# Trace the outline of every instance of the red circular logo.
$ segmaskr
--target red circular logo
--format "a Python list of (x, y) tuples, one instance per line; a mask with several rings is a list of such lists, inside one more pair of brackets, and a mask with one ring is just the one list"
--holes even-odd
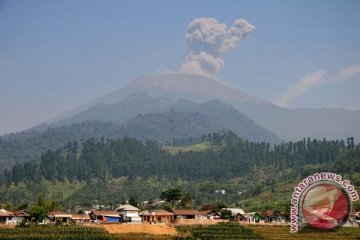
[(332, 229), (342, 225), (345, 223), (348, 217), (351, 210), (351, 204), (350, 200), (348, 196), (343, 189), (334, 184), (330, 182), (328, 183), (321, 183), (313, 186), (308, 189), (304, 194), (302, 200), (301, 209), (303, 217), (308, 224), (316, 228), (321, 229)]

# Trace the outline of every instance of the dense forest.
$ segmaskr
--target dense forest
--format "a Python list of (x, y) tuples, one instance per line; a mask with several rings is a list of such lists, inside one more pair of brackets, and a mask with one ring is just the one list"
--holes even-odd
[[(16, 163), (22, 163), (28, 161), (39, 159), (43, 153), (49, 150), (55, 151), (69, 142), (92, 138), (97, 139), (104, 137), (113, 140), (127, 136), (142, 140), (149, 140), (161, 143), (171, 142), (175, 139), (181, 139), (201, 136), (201, 135), (226, 129), (230, 130), (236, 133), (237, 135), (255, 142), (263, 142), (278, 143), (280, 141), (275, 134), (261, 127), (233, 107), (218, 100), (214, 100), (206, 102), (200, 104), (185, 100), (178, 100), (172, 104), (166, 103), (172, 101), (166, 98), (156, 99), (149, 96), (144, 96), (139, 94), (130, 97), (117, 104), (106, 106), (111, 108), (102, 113), (98, 108), (103, 110), (107, 109), (105, 105), (98, 105), (84, 113), (90, 120), (79, 122), (74, 122), (68, 125), (53, 126), (48, 128), (44, 126), (21, 132), (2, 136), (0, 136), (0, 172), (7, 168), (11, 167)], [(104, 115), (111, 117), (111, 112), (117, 116), (112, 118), (95, 118), (95, 115), (99, 117)], [(149, 105), (149, 110), (145, 108)], [(149, 112), (152, 108), (153, 112)]]
[[(98, 140), (90, 139), (83, 141), (70, 142), (63, 147), (55, 151), (48, 151), (41, 155), (41, 159), (20, 164), (16, 164), (13, 168), (7, 169), (0, 176), (1, 188), (3, 192), (12, 190), (18, 185), (24, 188), (36, 188), (45, 182), (73, 184), (82, 185), (83, 189), (75, 193), (79, 201), (82, 192), (93, 191), (93, 193), (106, 189), (106, 184), (117, 179), (126, 179), (126, 184), (120, 184), (123, 191), (127, 191), (128, 196), (131, 192), (136, 193), (138, 198), (157, 197), (138, 186), (150, 179), (155, 179), (157, 183), (161, 182), (176, 183), (180, 180), (189, 183), (199, 183), (199, 189), (193, 191), (195, 195), (205, 183), (213, 186), (206, 190), (209, 196), (223, 183), (233, 182), (232, 187), (236, 193), (236, 179), (241, 179), (238, 183), (239, 188), (248, 187), (248, 196), (254, 196), (269, 188), (274, 188), (276, 184), (289, 182), (303, 177), (316, 171), (333, 171), (349, 177), (354, 185), (360, 185), (360, 145), (355, 145), (353, 137), (346, 140), (333, 141), (313, 139), (305, 139), (301, 141), (284, 143), (273, 145), (266, 143), (256, 143), (244, 140), (231, 132), (220, 132), (202, 136), (200, 140), (210, 146), (202, 151), (181, 151), (173, 155), (161, 145), (151, 141), (142, 142), (132, 138), (127, 137), (115, 140), (105, 139)], [(18, 195), (4, 194), (0, 197), (0, 202), (9, 201), (15, 202), (22, 198)], [(189, 140), (182, 143), (193, 141)]]

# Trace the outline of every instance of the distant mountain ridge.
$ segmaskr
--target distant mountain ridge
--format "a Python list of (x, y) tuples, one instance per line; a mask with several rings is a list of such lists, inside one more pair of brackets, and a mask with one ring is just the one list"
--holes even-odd
[[(356, 139), (360, 139), (360, 128), (357, 126), (360, 121), (360, 111), (352, 111), (341, 109), (292, 109), (282, 108), (273, 104), (249, 95), (234, 89), (220, 81), (209, 77), (191, 74), (170, 73), (168, 74), (155, 74), (143, 76), (130, 82), (123, 87), (88, 104), (75, 110), (66, 117), (69, 119), (80, 114), (84, 116), (88, 110), (97, 105), (99, 107), (103, 104), (116, 104), (134, 94), (144, 93), (156, 98), (164, 97), (170, 99), (186, 99), (200, 103), (214, 99), (218, 99), (233, 106), (246, 115), (258, 124), (276, 134), (280, 139), (293, 141), (301, 139), (305, 137), (335, 139), (343, 139), (352, 136)], [(64, 117), (56, 119), (65, 124)], [(149, 113), (153, 111), (141, 111), (139, 113)]]
[[(233, 107), (218, 100), (212, 100), (200, 104), (187, 100), (174, 100), (163, 97), (155, 98), (143, 93), (132, 95), (117, 104), (105, 104), (97, 105), (74, 117), (63, 121), (42, 130), (32, 130), (0, 137), (0, 170), (13, 165), (17, 162), (23, 162), (36, 159), (44, 152), (48, 150), (54, 150), (70, 141), (77, 141), (90, 138), (105, 138), (114, 139), (126, 136), (133, 137), (143, 141), (150, 140), (162, 143), (170, 142), (174, 139), (179, 139), (191, 137), (196, 137), (223, 130), (231, 130), (243, 138), (256, 142), (265, 142), (276, 143), (280, 142), (276, 135), (259, 126)], [(111, 118), (107, 115), (103, 112), (112, 112)], [(111, 121), (117, 119), (117, 122)]]
[(231, 130), (243, 138), (256, 142), (262, 142), (279, 143), (280, 141), (276, 135), (259, 126), (248, 118), (247, 116), (241, 113), (232, 106), (225, 104), (218, 100), (213, 100), (198, 104), (190, 104), (191, 102), (185, 101), (186, 107), (180, 104), (175, 104), (170, 111), (155, 113), (149, 113), (145, 115), (140, 115), (122, 124), (124, 135), (146, 140), (147, 139), (163, 142), (178, 138), (178, 139), (206, 135), (211, 132), (216, 132), (222, 130)]
[[(224, 103), (219, 100), (211, 100), (201, 103), (197, 103), (190, 100), (169, 98), (170, 97), (152, 97), (147, 93), (141, 92), (137, 92), (115, 104), (106, 104), (102, 103), (88, 109), (71, 118), (61, 120), (54, 125), (60, 126), (87, 121), (98, 121), (113, 122), (126, 125), (123, 129), (122, 135), (131, 136), (141, 139), (146, 139), (146, 134), (140, 132), (146, 125), (147, 132), (153, 137), (149, 139), (161, 142), (171, 140), (174, 136), (173, 130), (178, 129), (177, 124), (179, 125), (182, 130), (187, 129), (188, 131), (178, 131), (175, 138), (184, 138), (189, 137), (189, 131), (194, 133), (190, 136), (196, 136), (224, 129), (228, 129), (233, 131), (241, 137), (257, 142), (263, 141), (273, 143), (280, 141), (276, 135), (259, 126), (232, 106)], [(136, 123), (142, 123), (138, 128), (132, 127)], [(176, 112), (173, 116), (168, 114), (169, 111)], [(174, 119), (175, 114), (180, 120)], [(165, 129), (165, 127), (170, 127), (173, 129)], [(191, 117), (196, 123), (191, 122)], [(189, 127), (184, 126), (189, 123)], [(193, 113), (201, 113), (196, 115)], [(158, 131), (158, 134), (153, 131)], [(153, 138), (157, 136), (160, 138)]]

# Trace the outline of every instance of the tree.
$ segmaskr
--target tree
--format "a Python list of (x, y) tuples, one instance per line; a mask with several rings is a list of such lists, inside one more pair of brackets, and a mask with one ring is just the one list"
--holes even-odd
[(172, 211), (173, 207), (170, 203), (167, 202), (165, 203), (161, 206), (162, 208), (163, 209), (170, 212)]
[(222, 209), (222, 208), (226, 208), (226, 205), (222, 202), (218, 202), (215, 207), (214, 209), (218, 211)]
[(32, 219), (34, 219), (35, 222), (40, 222), (44, 220), (47, 215), (47, 210), (42, 206), (35, 206), (31, 207), (31, 208), (29, 212)]
[(213, 210), (215, 208), (213, 204), (211, 203), (205, 203), (203, 204), (201, 209), (204, 210)]
[(174, 189), (169, 189), (161, 193), (160, 198), (160, 199), (165, 200), (168, 202), (170, 202), (174, 204), (174, 202), (180, 200), (181, 196), (181, 193), (179, 189), (172, 188)]
[(220, 212), (221, 214), (223, 219), (230, 219), (232, 215), (232, 212), (230, 210), (226, 209), (222, 209)]
[(20, 205), (16, 208), (16, 210), (20, 210), (27, 209), (29, 207), (29, 203), (27, 202), (25, 203), (24, 203)]
[(192, 207), (192, 200), (193, 200), (191, 195), (189, 192), (184, 196), (182, 197), (180, 201), (180, 205), (182, 208), (191, 209)]
[(136, 201), (134, 197), (130, 197), (128, 201), (129, 204), (133, 206), (138, 206), (138, 202)]

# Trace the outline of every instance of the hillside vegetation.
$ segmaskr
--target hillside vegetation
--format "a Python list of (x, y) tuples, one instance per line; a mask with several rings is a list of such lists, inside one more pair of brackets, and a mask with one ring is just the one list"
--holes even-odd
[[(102, 139), (98, 141), (93, 139), (80, 142), (70, 142), (63, 147), (55, 151), (46, 151), (38, 160), (15, 165), (12, 169), (6, 170), (0, 177), (0, 202), (4, 203), (8, 202), (18, 206), (25, 199), (35, 201), (39, 194), (52, 198), (56, 198), (66, 204), (80, 204), (89, 206), (96, 201), (115, 204), (133, 197), (140, 201), (155, 199), (167, 188), (176, 187), (191, 194), (194, 206), (200, 206), (207, 202), (221, 202), (234, 205), (240, 204), (249, 209), (259, 208), (259, 205), (268, 206), (278, 206), (287, 204), (293, 187), (297, 181), (308, 175), (318, 171), (331, 171), (341, 174), (352, 182), (355, 186), (360, 185), (360, 146), (354, 144), (351, 138), (346, 141), (334, 141), (307, 139), (297, 142), (284, 143), (271, 147), (271, 144), (250, 142), (240, 138), (232, 132), (222, 132), (203, 136), (205, 142), (199, 143), (208, 146), (201, 151), (186, 151), (178, 150), (172, 154), (162, 146), (150, 141), (143, 142), (130, 138), (124, 138), (116, 140)], [(215, 194), (216, 189), (226, 189), (226, 194)], [(64, 188), (54, 188), (54, 184), (69, 186)], [(289, 187), (284, 189), (285, 184)]]
[[(199, 104), (188, 100), (173, 100), (169, 98), (155, 98), (142, 94), (135, 94), (117, 104), (109, 106), (105, 104), (98, 105), (84, 113), (87, 117), (86, 121), (78, 122), (74, 119), (85, 120), (85, 117), (79, 119), (74, 116), (73, 120), (67, 119), (66, 123), (51, 125), (47, 128), (43, 126), (30, 130), (0, 137), (0, 171), (11, 167), (15, 164), (39, 159), (42, 154), (48, 150), (56, 150), (71, 141), (78, 141), (91, 138), (99, 139), (103, 138), (115, 139), (126, 137), (132, 137), (142, 141), (151, 140), (162, 144), (167, 143), (172, 143), (174, 139), (181, 139), (193, 137), (197, 137), (222, 130), (231, 130), (241, 137), (250, 141), (276, 143), (280, 141), (275, 134), (261, 127), (234, 108), (217, 100), (213, 100)], [(109, 113), (99, 111), (110, 108)], [(89, 116), (99, 116), (98, 118)]]

